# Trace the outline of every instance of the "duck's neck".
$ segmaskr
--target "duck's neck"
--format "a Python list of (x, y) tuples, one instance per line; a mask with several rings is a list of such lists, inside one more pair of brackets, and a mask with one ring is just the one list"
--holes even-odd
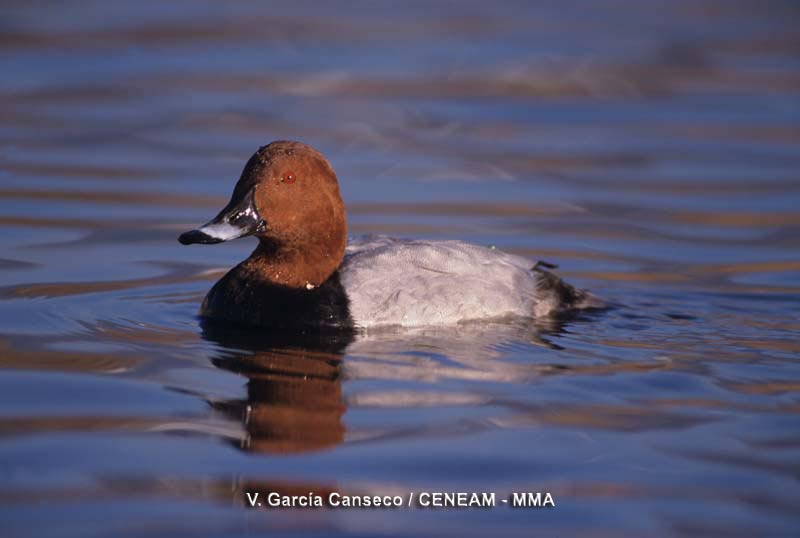
[(312, 289), (324, 283), (338, 268), (342, 260), (344, 252), (344, 245), (326, 245), (322, 244), (310, 245), (302, 249), (285, 246), (266, 239), (261, 239), (259, 245), (250, 256), (241, 266), (251, 274), (250, 279), (265, 280), (278, 285), (294, 288)]

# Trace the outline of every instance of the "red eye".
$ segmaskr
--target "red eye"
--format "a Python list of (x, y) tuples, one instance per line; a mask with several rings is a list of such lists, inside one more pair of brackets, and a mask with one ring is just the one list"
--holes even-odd
[(296, 177), (291, 171), (284, 176), (283, 181), (290, 184), (294, 183), (296, 181)]

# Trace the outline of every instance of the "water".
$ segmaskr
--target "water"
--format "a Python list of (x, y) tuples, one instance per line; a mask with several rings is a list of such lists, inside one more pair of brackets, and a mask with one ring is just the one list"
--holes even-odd
[[(0, 430), (0, 522), (4, 536), (227, 536), (277, 531), (297, 535), (558, 536), (796, 535), (800, 526), (800, 342), (800, 12), (795, 1), (622, 2), (582, 3), (407, 3), (394, 9), (367, 2), (349, 5), (176, 2), (4, 3), (0, 35)], [(210, 218), (225, 202), (245, 161), (258, 146), (278, 138), (304, 139), (328, 155), (340, 178), (352, 233), (462, 239), (557, 263), (563, 276), (616, 304), (612, 310), (562, 324), (480, 324), (459, 328), (369, 335), (354, 342), (217, 332), (199, 325), (197, 306), (212, 282), (253, 248), (252, 238), (207, 248), (179, 246), (176, 235)], [(552, 492), (555, 509), (250, 510), (246, 492), (397, 494), (428, 491), (511, 492)]]

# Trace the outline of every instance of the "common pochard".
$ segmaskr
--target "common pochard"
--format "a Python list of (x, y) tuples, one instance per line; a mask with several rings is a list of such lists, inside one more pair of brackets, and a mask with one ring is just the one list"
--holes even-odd
[(345, 208), (334, 169), (322, 154), (304, 143), (278, 140), (260, 148), (247, 162), (228, 204), (209, 222), (178, 237), (181, 244), (212, 244), (252, 235), (258, 237), (258, 245), (250, 256), (227, 273), (211, 288), (202, 304), (201, 315), (208, 319), (275, 328), (331, 327), (346, 329), (358, 329), (382, 326), (405, 326), (448, 325), (468, 321), (512, 316), (534, 318), (550, 317), (602, 305), (593, 294), (570, 286), (548, 270), (554, 266), (482, 246), (454, 240), (418, 240), (377, 237), (348, 241)]

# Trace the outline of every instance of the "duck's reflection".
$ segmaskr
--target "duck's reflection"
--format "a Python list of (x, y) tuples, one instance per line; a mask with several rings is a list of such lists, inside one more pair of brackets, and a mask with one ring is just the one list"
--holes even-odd
[(305, 334), (269, 333), (213, 323), (202, 322), (203, 337), (225, 347), (211, 361), (219, 367), (248, 377), (246, 401), (230, 401), (215, 405), (221, 410), (243, 422), (247, 434), (240, 444), (244, 450), (262, 453), (298, 453), (332, 448), (344, 440), (345, 429), (342, 420), (346, 407), (342, 400), (341, 365), (344, 350), (353, 338), (346, 334)]
[[(487, 401), (484, 392), (437, 390), (436, 381), (447, 380), (529, 383), (541, 376), (568, 373), (570, 366), (551, 362), (553, 352), (563, 349), (554, 341), (563, 333), (564, 324), (558, 321), (544, 327), (521, 320), (489, 322), (448, 327), (377, 331), (362, 334), (273, 332), (206, 321), (201, 323), (203, 337), (220, 345), (220, 349), (211, 360), (216, 366), (247, 377), (247, 398), (213, 403), (214, 407), (244, 425), (245, 435), (235, 442), (245, 450), (262, 453), (299, 453), (333, 448), (346, 440), (343, 417), (347, 407), (405, 408), (442, 406), (453, 409), (459, 405), (501, 405)], [(440, 434), (448, 429), (446, 424), (438, 424), (432, 431), (427, 423), (395, 427), (379, 424), (348, 433), (348, 441), (361, 443), (405, 436)], [(369, 379), (425, 383), (416, 390), (385, 388), (381, 390), (362, 390), (348, 394), (346, 405), (342, 393), (343, 378), (353, 381)], [(503, 360), (519, 346), (527, 360)], [(479, 429), (486, 426), (480, 421), (474, 425)], [(349, 358), (343, 364), (345, 349)], [(516, 414), (520, 406), (513, 406)]]

